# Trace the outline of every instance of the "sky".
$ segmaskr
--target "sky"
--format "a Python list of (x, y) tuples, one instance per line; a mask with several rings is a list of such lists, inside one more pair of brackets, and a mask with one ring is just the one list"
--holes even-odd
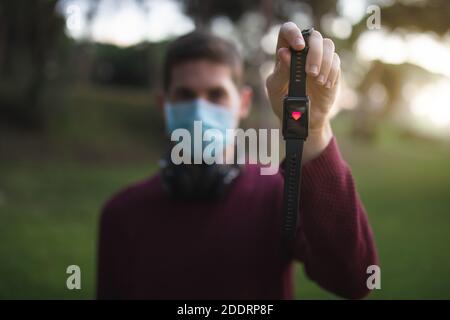
[(194, 24), (190, 18), (183, 14), (179, 3), (171, 0), (143, 0), (144, 11), (142, 6), (138, 6), (134, 1), (102, 0), (99, 6), (97, 15), (92, 25), (91, 30), (87, 30), (86, 22), (84, 18), (84, 14), (87, 10), (89, 0), (62, 0), (59, 5), (59, 9), (66, 18), (66, 29), (69, 35), (76, 39), (81, 39), (88, 36), (89, 31), (94, 40), (99, 42), (112, 43), (121, 46), (129, 46), (145, 40), (155, 42), (159, 41), (191, 31), (194, 27)]

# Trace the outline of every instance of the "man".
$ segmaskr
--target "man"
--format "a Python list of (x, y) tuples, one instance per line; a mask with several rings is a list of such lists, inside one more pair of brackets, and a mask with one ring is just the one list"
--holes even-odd
[[(308, 76), (308, 93), (311, 102), (310, 131), (304, 150), (299, 226), (295, 241), (289, 254), (284, 249), (281, 235), (283, 184), (283, 169), (276, 175), (261, 175), (257, 165), (172, 165), (169, 155), (164, 158), (161, 172), (118, 193), (106, 204), (101, 217), (99, 248), (98, 299), (293, 299), (292, 265), (294, 260), (303, 263), (308, 276), (324, 288), (344, 298), (361, 298), (368, 294), (366, 269), (369, 265), (378, 264), (371, 230), (362, 204), (359, 198), (349, 169), (341, 156), (329, 122), (329, 112), (335, 100), (340, 74), (340, 62), (331, 39), (323, 39), (319, 32), (314, 31), (309, 38), (309, 50), (306, 68)], [(251, 101), (251, 89), (242, 85), (242, 63), (234, 47), (224, 40), (203, 32), (193, 32), (174, 41), (168, 49), (164, 71), (165, 92), (162, 102), (169, 134), (178, 128), (192, 129), (192, 121), (201, 120), (204, 126), (223, 130), (227, 127), (236, 127), (238, 121), (248, 114)], [(289, 79), (290, 47), (300, 51), (305, 45), (300, 29), (291, 21), (280, 28), (276, 56), (276, 66), (266, 83), (271, 106), (276, 115), (281, 118), (283, 98), (287, 93)]]

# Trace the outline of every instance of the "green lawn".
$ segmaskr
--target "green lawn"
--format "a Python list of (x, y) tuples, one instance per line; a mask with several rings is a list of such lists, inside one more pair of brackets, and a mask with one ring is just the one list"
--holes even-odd
[[(139, 134), (120, 135), (127, 130), (119, 126), (124, 117), (115, 113), (108, 114), (108, 135), (92, 138), (82, 129), (89, 125), (98, 132), (107, 127), (101, 110), (119, 109), (123, 101), (95, 95), (96, 101), (86, 93), (71, 100), (73, 105), (82, 104), (84, 109), (76, 124), (60, 125), (61, 136), (49, 140), (59, 146), (57, 156), (39, 154), (39, 149), (29, 152), (29, 144), (16, 140), (11, 155), (2, 155), (0, 165), (0, 298), (92, 298), (94, 293), (95, 258), (98, 212), (104, 200), (121, 187), (149, 175), (156, 170), (154, 153), (144, 151), (153, 147), (152, 143), (138, 142), (139, 148), (133, 145), (136, 141), (145, 141), (145, 122), (142, 115), (146, 114), (146, 99), (141, 95), (125, 100), (137, 114), (127, 118), (127, 125), (143, 128)], [(347, 138), (345, 121), (338, 118), (336, 128), (343, 153), (352, 167), (357, 184), (374, 230), (381, 260), (382, 276), (382, 289), (373, 293), (370, 298), (450, 298), (450, 258), (448, 246), (450, 241), (450, 149), (448, 145), (398, 137), (395, 130), (389, 130), (374, 144), (354, 142)], [(296, 271), (296, 298), (336, 298), (305, 278), (300, 265)], [(68, 291), (65, 286), (67, 274), (64, 269), (71, 264), (78, 264), (82, 270), (82, 290)], [(84, 141), (90, 141), (90, 147), (80, 146)], [(127, 149), (136, 151), (133, 155), (127, 156)]]
[[(109, 165), (104, 166), (82, 165), (56, 162), (52, 163), (35, 163), (26, 161), (19, 165), (3, 166), (1, 170), (3, 200), (0, 208), (1, 216), (0, 232), (2, 241), (0, 243), (0, 254), (2, 262), (0, 266), (0, 298), (93, 298), (93, 293), (96, 236), (98, 213), (103, 202), (119, 187), (148, 175), (153, 169), (151, 165), (137, 167), (133, 166)], [(69, 291), (65, 287), (65, 268), (72, 264), (80, 265), (82, 272), (82, 290)]]

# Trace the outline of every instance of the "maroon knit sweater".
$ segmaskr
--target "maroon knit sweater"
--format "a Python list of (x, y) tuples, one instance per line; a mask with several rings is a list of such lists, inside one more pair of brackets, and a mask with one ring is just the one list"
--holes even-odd
[(102, 213), (100, 225), (97, 297), (102, 299), (293, 299), (292, 267), (294, 259), (303, 263), (308, 277), (317, 282), (320, 286), (345, 298), (361, 298), (368, 293), (366, 282), (368, 265), (377, 264), (377, 256), (372, 234), (363, 206), (358, 196), (350, 170), (341, 155), (334, 138), (319, 157), (303, 165), (303, 174), (301, 190), (299, 229), (294, 247), (293, 257), (289, 258), (283, 253), (281, 239), (283, 184), (282, 172), (271, 176), (262, 176), (258, 166), (247, 165), (227, 195), (220, 200), (210, 201), (174, 200), (165, 192), (159, 174), (127, 188), (114, 196), (106, 205)]

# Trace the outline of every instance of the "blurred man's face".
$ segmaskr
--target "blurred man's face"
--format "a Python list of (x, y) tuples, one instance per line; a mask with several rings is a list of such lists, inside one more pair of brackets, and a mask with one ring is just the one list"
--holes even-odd
[(205, 60), (193, 60), (177, 65), (172, 68), (171, 83), (167, 93), (166, 98), (172, 103), (188, 101), (201, 98), (228, 109), (240, 119), (247, 116), (250, 108), (252, 92), (249, 87), (238, 88), (233, 80), (230, 68), (226, 65)]

